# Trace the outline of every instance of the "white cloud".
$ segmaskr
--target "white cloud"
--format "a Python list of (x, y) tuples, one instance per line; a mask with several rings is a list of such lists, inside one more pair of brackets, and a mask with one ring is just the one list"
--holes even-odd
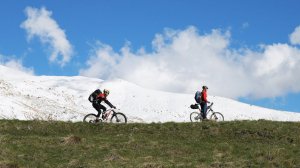
[(296, 27), (298, 28), (295, 28), (294, 32), (290, 35), (290, 40), (291, 44), (297, 45), (296, 44), (300, 45), (300, 26)]
[(122, 78), (146, 87), (168, 91), (192, 93), (203, 85), (209, 85), (210, 94), (234, 98), (250, 96), (257, 98), (263, 98), (281, 96), (290, 92), (300, 92), (300, 77), (297, 72), (300, 72), (300, 50), (287, 44), (274, 44), (261, 46), (260, 52), (245, 48), (235, 49), (230, 49), (230, 38), (231, 36), (229, 31), (214, 30), (210, 33), (206, 34), (200, 34), (195, 27), (190, 27), (185, 30), (179, 31), (169, 29), (165, 30), (164, 34), (157, 34), (152, 43), (153, 47), (153, 51), (148, 53), (142, 49), (136, 53), (131, 51), (128, 43), (118, 52), (114, 51), (110, 46), (99, 42), (87, 62), (87, 68), (79, 70), (80, 75), (94, 77), (98, 77), (103, 79), (112, 78)]
[(245, 56), (246, 73), (246, 75), (251, 76), (252, 84), (253, 84), (252, 88), (255, 89), (251, 95), (255, 97), (273, 97), (286, 95), (287, 93), (300, 91), (300, 76), (298, 75), (300, 63), (300, 51), (298, 48), (292, 47), (286, 44), (271, 44), (273, 45), (264, 46), (262, 52), (253, 52)]
[(73, 51), (72, 47), (65, 34), (64, 30), (61, 29), (57, 23), (52, 17), (51, 19), (52, 12), (44, 8), (39, 9), (30, 7), (27, 7), (25, 10), (27, 17), (27, 18), (21, 25), (21, 27), (25, 29), (27, 31), (27, 35), (29, 40), (33, 38), (35, 36), (39, 38), (43, 44), (49, 44), (50, 46), (51, 53), (49, 58), (51, 62), (57, 62), (62, 66), (63, 66), (70, 61), (73, 53)]
[(113, 67), (117, 66), (117, 61), (120, 56), (121, 55), (116, 54), (110, 46), (98, 42), (97, 46), (99, 47), (96, 49), (95, 50), (90, 58), (87, 62), (88, 69), (80, 70), (80, 74), (83, 74), (84, 76), (97, 77), (107, 78), (113, 73), (112, 71), (114, 70)]
[(12, 57), (6, 56), (0, 54), (0, 65), (2, 65), (16, 70), (21, 71), (27, 74), (34, 75), (34, 71), (33, 68), (30, 68), (24, 67), (21, 59), (16, 59)]

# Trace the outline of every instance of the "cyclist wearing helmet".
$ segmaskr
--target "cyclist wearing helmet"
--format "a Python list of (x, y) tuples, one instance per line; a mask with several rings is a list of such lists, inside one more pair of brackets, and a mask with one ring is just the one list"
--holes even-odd
[(201, 101), (200, 105), (201, 107), (201, 111), (203, 119), (207, 119), (206, 116), (207, 107), (207, 103), (209, 103), (209, 101), (207, 99), (207, 91), (208, 87), (207, 86), (203, 86), (202, 88), (201, 97)]
[[(103, 112), (104, 114), (106, 110), (106, 107), (102, 105), (101, 104), (102, 100), (103, 101), (108, 105), (111, 107), (109, 108), (116, 108), (115, 106), (110, 103), (107, 99), (107, 97), (109, 94), (109, 90), (105, 89), (104, 89), (103, 93), (101, 93), (96, 96), (96, 100), (92, 102), (94, 103), (92, 104), (95, 109), (97, 110), (98, 114), (96, 116), (98, 119), (101, 113), (101, 109)], [(103, 114), (102, 116), (104, 116)]]

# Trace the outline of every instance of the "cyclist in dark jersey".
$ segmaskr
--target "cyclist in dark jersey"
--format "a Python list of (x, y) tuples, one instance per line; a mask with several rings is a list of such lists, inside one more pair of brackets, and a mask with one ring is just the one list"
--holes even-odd
[[(95, 109), (97, 110), (98, 114), (96, 116), (98, 119), (101, 113), (101, 111), (102, 109), (102, 112), (105, 113), (106, 109), (107, 111), (106, 107), (101, 104), (103, 100), (110, 108), (116, 108), (115, 106), (110, 103), (107, 99), (107, 97), (109, 94), (109, 90), (105, 89), (104, 89), (103, 93), (101, 93), (96, 96), (96, 100), (92, 102), (94, 103), (92, 104)], [(104, 114), (102, 116), (103, 118), (104, 116)]]

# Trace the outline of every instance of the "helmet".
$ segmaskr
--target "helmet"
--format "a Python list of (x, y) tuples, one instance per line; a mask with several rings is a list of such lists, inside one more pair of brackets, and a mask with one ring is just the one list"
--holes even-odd
[(104, 91), (103, 91), (105, 95), (109, 95), (110, 92), (108, 91), (110, 90), (104, 89)]
[(202, 85), (202, 89), (208, 89), (208, 87), (204, 85), (203, 87)]

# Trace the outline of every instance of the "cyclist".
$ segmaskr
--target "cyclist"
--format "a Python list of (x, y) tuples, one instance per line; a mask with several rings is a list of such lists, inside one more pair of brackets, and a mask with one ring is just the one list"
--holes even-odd
[(109, 94), (110, 93), (109, 90), (105, 89), (104, 89), (103, 93), (99, 93), (96, 97), (96, 100), (92, 102), (93, 107), (97, 110), (98, 114), (96, 116), (98, 121), (98, 119), (101, 113), (101, 109), (103, 112), (102, 118), (104, 118), (104, 114), (107, 109), (105, 109), (107, 108), (100, 103), (103, 101), (108, 105), (111, 107), (109, 108), (116, 108), (115, 106), (110, 103), (107, 99), (107, 97)]
[(207, 119), (206, 117), (207, 107), (207, 103), (209, 103), (209, 101), (207, 99), (207, 91), (208, 87), (204, 85), (203, 87), (202, 85), (201, 100), (200, 104), (201, 108), (201, 111), (203, 119)]

